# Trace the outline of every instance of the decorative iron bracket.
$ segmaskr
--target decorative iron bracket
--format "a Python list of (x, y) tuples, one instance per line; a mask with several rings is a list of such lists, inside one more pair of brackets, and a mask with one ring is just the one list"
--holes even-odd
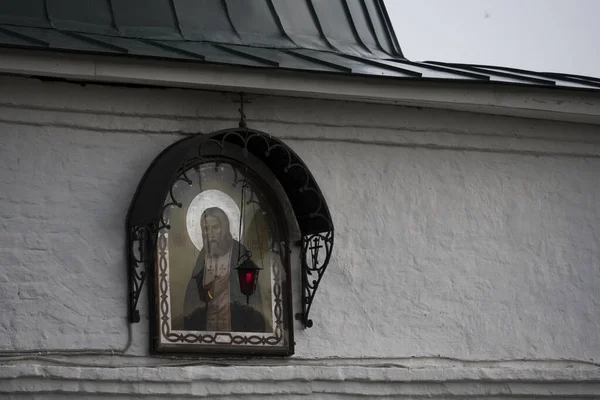
[(296, 314), (295, 318), (304, 324), (305, 328), (309, 328), (313, 326), (313, 321), (308, 318), (311, 307), (318, 287), (328, 265), (331, 257), (333, 246), (333, 230), (322, 233), (303, 235), (301, 241), (301, 258), (302, 292), (301, 298), (302, 306), (302, 312)]
[(152, 254), (150, 250), (153, 230), (150, 226), (137, 226), (130, 228), (128, 240), (129, 264), (129, 317), (130, 323), (135, 323), (140, 322), (140, 313), (137, 307), (138, 301), (144, 284), (149, 271), (148, 267), (151, 261)]

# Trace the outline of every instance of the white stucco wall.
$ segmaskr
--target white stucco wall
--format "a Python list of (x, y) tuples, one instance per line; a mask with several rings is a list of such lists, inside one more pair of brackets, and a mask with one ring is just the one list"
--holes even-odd
[(600, 397), (600, 128), (595, 126), (395, 106), (259, 96), (246, 108), (250, 126), (279, 136), (303, 158), (314, 174), (329, 203), (336, 230), (334, 257), (320, 286), (310, 315), (316, 325), (307, 331), (295, 326), (296, 355), (289, 359), (196, 361), (149, 357), (146, 297), (141, 300), (142, 322), (128, 330), (124, 218), (137, 183), (153, 158), (166, 146), (187, 134), (237, 126), (237, 107), (230, 94), (202, 91), (90, 86), (0, 76), (0, 304), (4, 310), (0, 315), (0, 394), (18, 397), (97, 394), (111, 395), (256, 397), (269, 393), (292, 398), (306, 394), (327, 398), (355, 396), (517, 397), (521, 395)]

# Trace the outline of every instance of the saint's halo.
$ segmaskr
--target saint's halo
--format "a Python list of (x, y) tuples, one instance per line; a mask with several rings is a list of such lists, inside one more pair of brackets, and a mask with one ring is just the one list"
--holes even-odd
[(237, 203), (227, 194), (219, 190), (210, 189), (203, 191), (194, 197), (189, 206), (186, 217), (186, 223), (187, 231), (191, 241), (199, 251), (203, 249), (202, 230), (200, 218), (203, 212), (208, 208), (217, 207), (223, 210), (229, 219), (230, 232), (233, 238), (239, 241), (240, 219), (240, 209)]

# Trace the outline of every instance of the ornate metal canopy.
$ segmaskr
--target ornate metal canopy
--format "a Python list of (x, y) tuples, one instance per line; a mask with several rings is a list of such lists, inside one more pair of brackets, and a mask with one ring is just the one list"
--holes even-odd
[(302, 303), (302, 311), (296, 314), (296, 319), (301, 320), (306, 328), (313, 325), (308, 316), (316, 290), (329, 262), (333, 245), (333, 226), (328, 206), (318, 185), (308, 168), (296, 153), (283, 142), (268, 134), (245, 127), (243, 112), (239, 128), (223, 130), (210, 134), (189, 136), (171, 145), (156, 157), (141, 180), (132, 201), (127, 217), (130, 288), (129, 308), (130, 322), (139, 322), (140, 318), (137, 306), (140, 293), (153, 259), (152, 251), (158, 229), (164, 226), (161, 216), (165, 206), (165, 199), (175, 183), (191, 166), (201, 163), (203, 159), (221, 156), (229, 149), (241, 150), (242, 154), (250, 154), (270, 170), (282, 187), (291, 205), (301, 233)]

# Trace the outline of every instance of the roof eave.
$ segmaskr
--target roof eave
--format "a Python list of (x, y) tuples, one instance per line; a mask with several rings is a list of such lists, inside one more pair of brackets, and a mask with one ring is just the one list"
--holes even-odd
[(364, 76), (353, 74), (314, 72), (195, 63), (117, 57), (113, 56), (87, 55), (17, 49), (0, 49), (0, 73), (100, 83), (113, 83), (254, 93), (299, 97), (405, 105), (500, 115), (594, 124), (600, 125), (600, 91), (542, 86), (494, 83), (484, 81), (436, 80)]

